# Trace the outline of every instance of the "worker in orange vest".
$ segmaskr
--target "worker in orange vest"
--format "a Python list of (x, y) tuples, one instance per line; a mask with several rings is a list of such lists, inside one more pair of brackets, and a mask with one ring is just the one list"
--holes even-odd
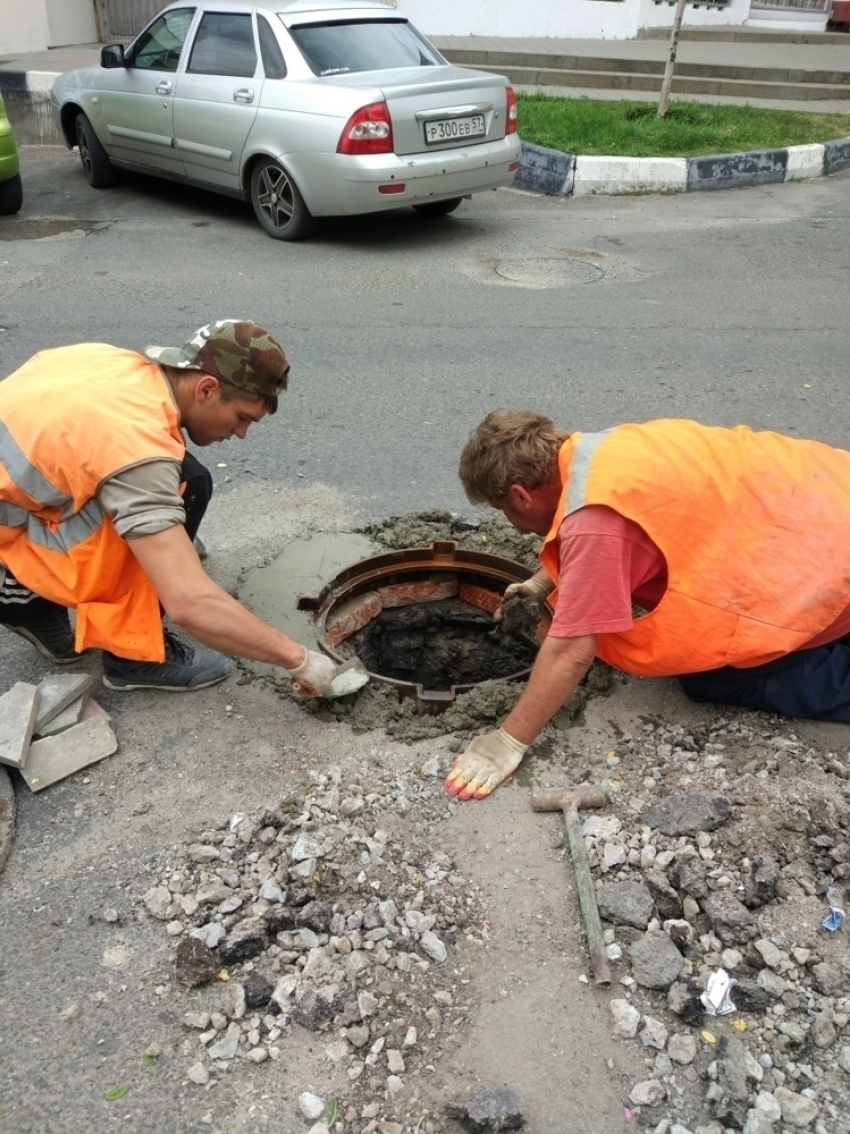
[[(207, 687), (227, 677), (229, 664), (217, 651), (282, 666), (298, 692), (309, 696), (326, 694), (338, 668), (329, 658), (311, 651), (253, 615), (207, 575), (192, 544), (213, 490), (209, 471), (187, 451), (184, 433), (199, 447), (234, 437), (244, 439), (251, 425), (277, 410), (278, 397), (287, 387), (290, 365), (279, 343), (267, 330), (249, 321), (223, 320), (199, 329), (182, 348), (149, 347), (144, 355), (104, 344), (88, 343), (39, 352), (0, 385), (0, 625), (27, 639), (54, 663), (73, 662), (90, 647), (103, 650), (103, 684), (116, 691), (151, 688), (185, 692)], [(163, 610), (175, 623), (212, 650), (193, 647), (162, 626)], [(73, 631), (68, 609), (76, 611)]]
[(821, 720), (850, 721), (850, 453), (814, 441), (798, 440), (741, 426), (728, 430), (675, 419), (621, 425), (597, 434), (566, 433), (544, 416), (524, 411), (494, 411), (477, 427), (462, 454), (459, 473), (469, 500), (499, 509), (516, 529), (543, 537), (539, 572), (506, 591), (536, 598), (552, 615), (524, 692), (499, 729), (476, 738), (456, 760), (446, 783), (450, 793), (463, 799), (484, 797), (515, 770), (529, 745), (571, 694), (597, 657), (628, 673), (643, 676), (677, 676), (689, 697)]

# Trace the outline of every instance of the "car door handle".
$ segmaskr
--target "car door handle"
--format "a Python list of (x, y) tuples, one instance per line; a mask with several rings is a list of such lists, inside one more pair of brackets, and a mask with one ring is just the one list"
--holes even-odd
[(254, 99), (254, 90), (251, 88), (242, 88), (235, 91), (233, 95), (234, 102), (246, 104), (252, 103)]
[(155, 92), (160, 95), (170, 94), (172, 90), (172, 82), (169, 80), (162, 80), (156, 85)]

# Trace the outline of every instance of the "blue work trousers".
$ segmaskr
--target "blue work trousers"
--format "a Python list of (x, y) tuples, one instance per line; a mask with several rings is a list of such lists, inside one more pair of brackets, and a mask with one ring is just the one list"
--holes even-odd
[(791, 717), (832, 721), (850, 721), (850, 636), (829, 644), (812, 649), (798, 651), (766, 664), (750, 668), (726, 667), (679, 677), (680, 684), (689, 698), (698, 702), (718, 702), (758, 710), (780, 713)]

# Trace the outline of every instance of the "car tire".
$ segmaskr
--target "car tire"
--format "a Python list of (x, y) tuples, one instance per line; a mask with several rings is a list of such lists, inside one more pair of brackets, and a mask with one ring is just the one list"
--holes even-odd
[(107, 154), (96, 135), (92, 126), (86, 115), (81, 113), (77, 117), (75, 125), (75, 134), (84, 173), (90, 185), (95, 188), (106, 188), (115, 184), (116, 174)]
[(263, 159), (256, 164), (252, 171), (250, 185), (251, 201), (256, 216), (262, 228), (273, 238), (288, 241), (296, 241), (308, 236), (316, 225), (293, 179), (279, 163), (271, 159)]
[(422, 216), (431, 217), (438, 217), (447, 215), (453, 212), (459, 207), (462, 202), (463, 198), (459, 197), (442, 201), (415, 205), (412, 206), (414, 210)]
[(17, 213), (22, 208), (23, 198), (22, 181), (19, 173), (12, 177), (0, 182), (0, 215), (9, 215)]

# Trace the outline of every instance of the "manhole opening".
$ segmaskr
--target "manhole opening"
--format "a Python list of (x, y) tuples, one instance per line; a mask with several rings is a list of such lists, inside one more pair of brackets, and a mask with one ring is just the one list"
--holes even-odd
[(449, 690), (453, 687), (471, 685), (485, 680), (508, 678), (532, 665), (537, 649), (534, 641), (501, 632), (494, 624), (492, 615), (459, 598), (454, 598), (383, 610), (364, 628), (354, 633), (345, 643), (361, 659), (368, 670), (394, 680), (419, 685), (428, 690)]
[(317, 595), (301, 598), (299, 608), (313, 611), (320, 645), (340, 662), (357, 655), (375, 679), (395, 687), (400, 695), (416, 697), (421, 712), (435, 713), (444, 710), (458, 694), (485, 680), (518, 680), (526, 677), (537, 653), (537, 643), (533, 625), (506, 632), (494, 623), (493, 615), (508, 584), (528, 578), (530, 571), (519, 563), (489, 554), (459, 549), (454, 541), (437, 541), (428, 547), (388, 553), (364, 560), (343, 571)]

